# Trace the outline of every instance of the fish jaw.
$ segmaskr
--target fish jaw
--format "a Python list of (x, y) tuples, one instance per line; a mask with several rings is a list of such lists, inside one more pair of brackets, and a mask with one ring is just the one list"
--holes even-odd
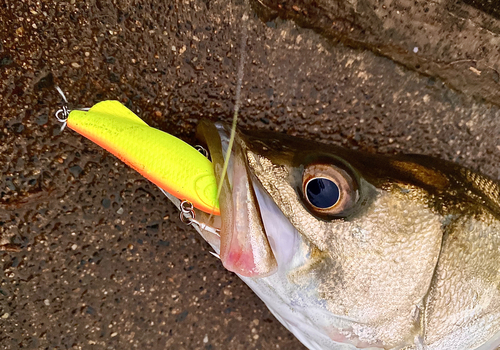
[(215, 243), (209, 242), (212, 246), (217, 245), (217, 253), (225, 267), (229, 270), (244, 276), (252, 277), (265, 276), (273, 273), (276, 269), (276, 262), (266, 237), (256, 201), (254, 192), (249, 180), (249, 176), (241, 148), (237, 145), (232, 150), (232, 154), (226, 171), (223, 175), (224, 159), (229, 139), (223, 127), (219, 130), (217, 126), (207, 121), (202, 121), (198, 127), (198, 138), (207, 145), (214, 165), (214, 172), (220, 185), (219, 198), (221, 217), (219, 229), (220, 235)]
[[(238, 142), (233, 147), (220, 198), (221, 206), (220, 226), (221, 233), (220, 238), (215, 240), (210, 236), (206, 238), (219, 255), (224, 266), (229, 270), (245, 277), (260, 278), (272, 275), (279, 269), (286, 270), (290, 269), (292, 259), (301, 246), (301, 237), (273, 201), (254, 174), (249, 171), (245, 151), (242, 147), (243, 143), (237, 138)], [(230, 133), (224, 124), (201, 123), (202, 132), (198, 136), (208, 144), (216, 175), (220, 179), (220, 173), (229, 142)], [(208, 132), (216, 133), (216, 137), (209, 140), (207, 136)], [(199, 213), (209, 219), (204, 213)]]
[(227, 171), (232, 173), (230, 187), (230, 193), (225, 193), (225, 189), (221, 194), (224, 198), (224, 212), (230, 214), (222, 216), (221, 239), (221, 250), (220, 255), (223, 265), (229, 270), (247, 277), (261, 277), (269, 275), (275, 272), (277, 264), (266, 234), (257, 200), (247, 168), (245, 159), (240, 156), (241, 150), (238, 145), (234, 145), (233, 160)]

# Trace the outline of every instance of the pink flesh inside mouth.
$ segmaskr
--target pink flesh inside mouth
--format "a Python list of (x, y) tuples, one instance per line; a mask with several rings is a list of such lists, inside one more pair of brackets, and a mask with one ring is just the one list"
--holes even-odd
[[(220, 196), (226, 198), (220, 200), (222, 222), (220, 244), (220, 257), (225, 268), (242, 276), (255, 278), (264, 277), (274, 274), (278, 269), (278, 265), (286, 266), (292, 259), (297, 241), (296, 237), (298, 233), (284, 216), (256, 177), (252, 174), (247, 165), (246, 156), (238, 144), (233, 148), (227, 174), (231, 189), (231, 193), (225, 193)], [(224, 154), (228, 143), (227, 132), (222, 125), (217, 125)]]
[(253, 189), (248, 171), (245, 157), (239, 145), (235, 143), (233, 147), (231, 161), (228, 170), (228, 178), (231, 188), (230, 193), (223, 193), (228, 200), (223, 201), (226, 207), (224, 211), (230, 215), (222, 217), (221, 240), (221, 259), (226, 269), (247, 277), (262, 277), (267, 276), (275, 272), (277, 267), (275, 259), (267, 238), (260, 214), (259, 206)]

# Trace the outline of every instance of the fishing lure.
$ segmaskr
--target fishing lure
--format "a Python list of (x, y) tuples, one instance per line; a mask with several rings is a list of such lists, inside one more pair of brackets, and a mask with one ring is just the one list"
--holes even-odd
[[(196, 149), (183, 141), (167, 133), (151, 127), (118, 101), (104, 101), (98, 103), (88, 110), (69, 110), (65, 107), (56, 114), (57, 118), (71, 129), (82, 135), (110, 152), (163, 190), (184, 201), (189, 202), (196, 208), (209, 214), (220, 215), (219, 205), (217, 197), (217, 185), (212, 163)], [(63, 117), (58, 116), (62, 113)]]

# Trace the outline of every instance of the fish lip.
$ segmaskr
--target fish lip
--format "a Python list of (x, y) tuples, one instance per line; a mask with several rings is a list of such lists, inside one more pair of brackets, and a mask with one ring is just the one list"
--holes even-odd
[(277, 263), (270, 245), (268, 236), (266, 232), (252, 180), (253, 176), (249, 171), (245, 145), (241, 139), (239, 133), (235, 135), (225, 124), (217, 123), (215, 125), (220, 141), (222, 157), (218, 156), (218, 163), (223, 159), (225, 164), (227, 159), (227, 170), (224, 174), (223, 169), (218, 173), (219, 179), (227, 178), (221, 188), (221, 195), (220, 200), (222, 208), (221, 213), (221, 261), (227, 269), (240, 275), (248, 277), (265, 277), (274, 273), (277, 269)]
[[(276, 261), (277, 265), (277, 269), (250, 277), (266, 277), (275, 273), (278, 269), (280, 270), (288, 268), (298, 247), (300, 240), (298, 231), (290, 222), (281, 211), (270, 195), (266, 191), (251, 167), (247, 164), (247, 155), (243, 151), (245, 160), (247, 172), (249, 173), (249, 179), (248, 184), (254, 192), (256, 201), (256, 209), (260, 216), (262, 225), (262, 229)], [(218, 133), (224, 159), (225, 159), (229, 143), (231, 132), (230, 126), (224, 123), (217, 122), (213, 124)], [(226, 175), (231, 186), (233, 186), (233, 174), (234, 160), (235, 156), (232, 151)], [(237, 130), (237, 137), (235, 141), (245, 146), (245, 136)], [(221, 246), (220, 239), (217, 245)], [(212, 151), (209, 146), (210, 154)], [(231, 211), (230, 215), (234, 215)], [(237, 273), (239, 271), (232, 271)]]

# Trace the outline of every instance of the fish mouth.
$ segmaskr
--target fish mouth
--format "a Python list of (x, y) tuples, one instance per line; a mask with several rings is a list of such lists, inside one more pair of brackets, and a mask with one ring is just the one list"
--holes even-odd
[(247, 154), (248, 150), (243, 135), (237, 131), (232, 149), (226, 173), (223, 175), (223, 165), (230, 141), (231, 128), (223, 123), (212, 123), (208, 121), (202, 121), (198, 127), (198, 136), (207, 146), (214, 166), (215, 173), (218, 183), (224, 175), (219, 197), (220, 209), (220, 237), (204, 237), (217, 251), (225, 268), (242, 276), (256, 278), (269, 276), (288, 266), (292, 260), (296, 247), (299, 243), (298, 233), (295, 228), (283, 214), (254, 174), (248, 164)]

